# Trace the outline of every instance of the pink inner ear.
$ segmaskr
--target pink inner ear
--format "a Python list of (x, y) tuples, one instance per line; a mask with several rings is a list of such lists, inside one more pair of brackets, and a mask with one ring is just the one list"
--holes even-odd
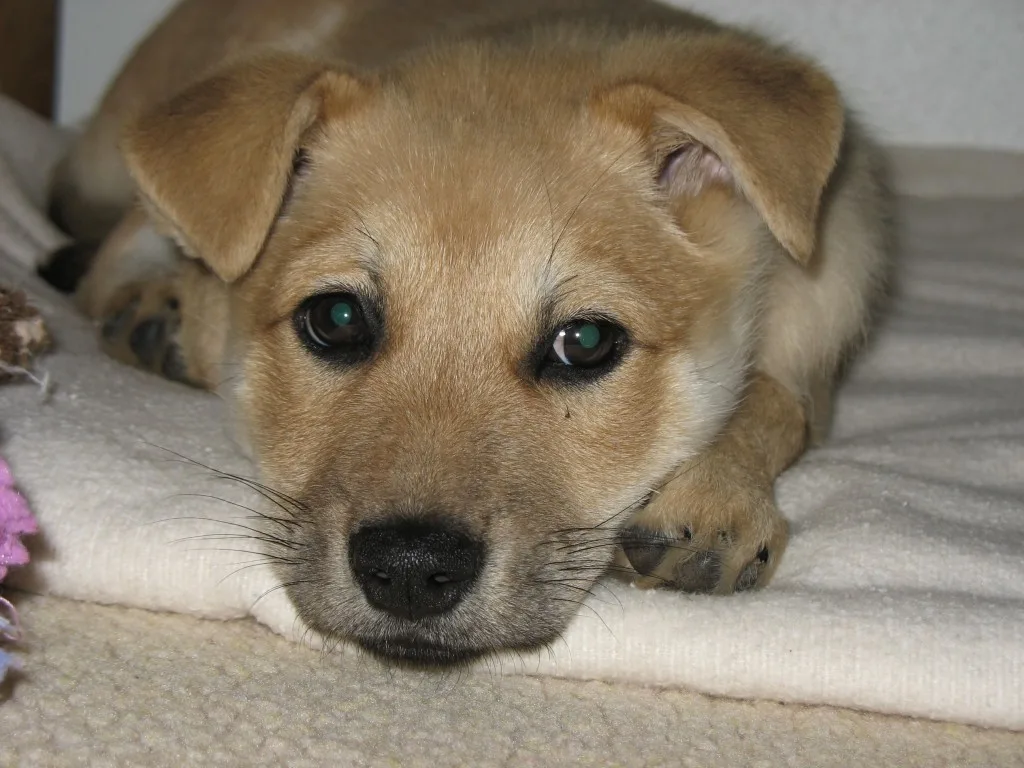
[(718, 156), (708, 148), (698, 143), (692, 143), (684, 145), (667, 156), (658, 177), (658, 183), (670, 194), (687, 194), (694, 195), (700, 193), (707, 185), (715, 183), (729, 185), (733, 185), (733, 176)]

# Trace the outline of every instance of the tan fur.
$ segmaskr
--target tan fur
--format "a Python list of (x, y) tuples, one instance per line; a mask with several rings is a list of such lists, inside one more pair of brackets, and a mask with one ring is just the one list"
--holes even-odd
[[(135, 189), (145, 206), (114, 230), (79, 294), (87, 313), (108, 320), (105, 343), (115, 356), (132, 361), (131, 332), (155, 314), (181, 323), (144, 366), (166, 372), (176, 350), (184, 354), (184, 378), (229, 395), (263, 481), (299, 503), (289, 532), (304, 559), (280, 569), (296, 607), (311, 626), (393, 656), (419, 644), (447, 659), (545, 642), (556, 636), (620, 545), (619, 569), (640, 568), (636, 582), (724, 593), (767, 583), (785, 547), (786, 527), (771, 498), (774, 480), (826, 426), (836, 369), (863, 334), (885, 264), (885, 204), (874, 151), (849, 120), (832, 81), (812, 64), (754, 38), (648, 2), (439, 0), (411, 5), (388, 0), (287, 3), (187, 0), (135, 53), (61, 173), (57, 207), (129, 210)], [(471, 594), (448, 615), (412, 626), (386, 618), (364, 601), (348, 570), (347, 542), (354, 529), (398, 515), (451, 519), (487, 545), (487, 562)], [(352, 366), (327, 365), (298, 340), (295, 311), (308, 297), (331, 290), (353, 292), (382, 311), (383, 336), (370, 361)], [(530, 370), (532, 349), (566, 321), (595, 313), (616, 319), (630, 335), (624, 359), (609, 375), (584, 385), (555, 384)], [(170, 236), (190, 259), (141, 279), (126, 264), (166, 262), (152, 227)], [(111, 161), (117, 127), (126, 124), (121, 159)], [(335, 25), (299, 34), (316, 14)], [(96, 186), (75, 171), (97, 165)], [(299, 156), (308, 156), (308, 169), (291, 172)]]

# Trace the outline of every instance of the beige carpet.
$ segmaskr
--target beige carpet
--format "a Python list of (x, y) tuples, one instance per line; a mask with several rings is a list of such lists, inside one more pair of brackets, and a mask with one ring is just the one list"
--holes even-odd
[(1024, 735), (832, 709), (721, 700), (688, 693), (478, 672), (440, 677), (391, 669), (350, 655), (324, 655), (283, 640), (250, 620), (225, 623), (22, 595), (18, 601), (28, 631), (28, 674), (6, 688), (0, 711), (0, 766), (126, 765), (453, 766), (591, 765), (652, 766), (1024, 766)]

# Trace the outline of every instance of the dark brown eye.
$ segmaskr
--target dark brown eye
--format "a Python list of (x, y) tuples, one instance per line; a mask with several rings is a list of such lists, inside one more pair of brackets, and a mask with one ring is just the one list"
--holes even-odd
[(372, 348), (373, 334), (359, 300), (355, 295), (348, 293), (331, 293), (312, 297), (303, 303), (296, 315), (296, 325), (300, 334), (314, 352), (330, 357), (360, 359), (367, 356)]
[(576, 368), (595, 368), (609, 361), (616, 349), (616, 343), (622, 336), (621, 329), (610, 323), (602, 321), (578, 321), (569, 324), (558, 330), (548, 352), (548, 359), (552, 362)]

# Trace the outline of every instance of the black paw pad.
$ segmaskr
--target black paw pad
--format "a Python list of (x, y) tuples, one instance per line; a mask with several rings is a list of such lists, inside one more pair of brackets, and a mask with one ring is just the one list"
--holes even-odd
[(127, 330), (129, 324), (133, 318), (139, 304), (139, 299), (135, 298), (116, 313), (108, 317), (103, 323), (101, 329), (101, 333), (104, 339), (111, 341), (123, 335)]
[(167, 349), (162, 360), (160, 371), (163, 376), (173, 381), (188, 384), (194, 383), (188, 378), (187, 369), (187, 365), (180, 347), (176, 344), (170, 344)]
[(701, 550), (680, 562), (676, 569), (673, 581), (673, 586), (682, 591), (693, 593), (704, 594), (713, 592), (718, 584), (722, 573), (722, 557), (717, 551)]
[(735, 587), (736, 592), (746, 591), (756, 587), (759, 578), (769, 559), (769, 553), (767, 548), (762, 548), (755, 559), (744, 568), (737, 580)]
[(168, 329), (166, 320), (161, 317), (154, 317), (141, 321), (132, 331), (129, 338), (129, 345), (132, 351), (143, 365), (147, 367), (153, 367), (157, 361), (159, 354), (167, 336)]
[(655, 570), (667, 553), (672, 542), (672, 538), (663, 533), (653, 531), (637, 526), (632, 526), (623, 530), (620, 536), (620, 545), (631, 565), (638, 573), (649, 574)]

